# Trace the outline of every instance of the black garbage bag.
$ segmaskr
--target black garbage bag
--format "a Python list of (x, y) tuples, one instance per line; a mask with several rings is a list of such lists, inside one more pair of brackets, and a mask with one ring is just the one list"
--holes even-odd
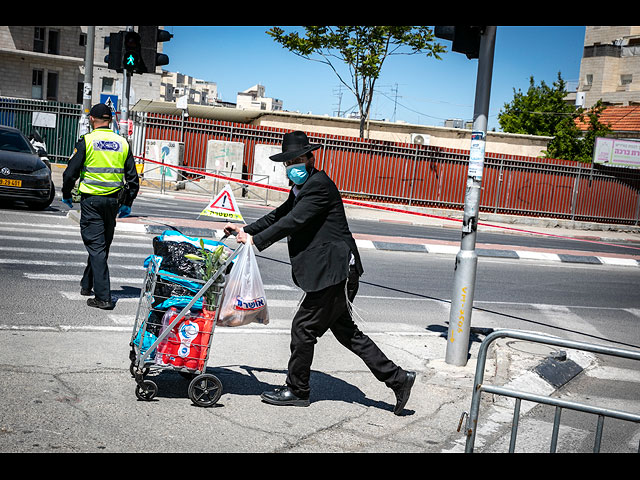
[(154, 236), (153, 243), (154, 254), (163, 258), (161, 265), (162, 270), (179, 275), (191, 278), (201, 278), (200, 270), (196, 264), (184, 256), (187, 254), (201, 255), (201, 249), (187, 242), (163, 241)]

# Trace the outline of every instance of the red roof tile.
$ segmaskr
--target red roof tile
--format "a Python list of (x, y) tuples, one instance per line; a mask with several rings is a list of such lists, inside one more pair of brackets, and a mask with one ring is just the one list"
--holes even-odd
[[(640, 105), (632, 105), (630, 106), (607, 106), (603, 111), (600, 118), (600, 122), (604, 124), (608, 124), (613, 131), (623, 131), (640, 132)], [(582, 130), (587, 130), (588, 126), (588, 118), (586, 122), (576, 121), (577, 126)]]

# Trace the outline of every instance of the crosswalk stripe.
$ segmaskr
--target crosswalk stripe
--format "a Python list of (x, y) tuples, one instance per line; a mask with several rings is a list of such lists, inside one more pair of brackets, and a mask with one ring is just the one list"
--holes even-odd
[[(49, 260), (40, 260), (16, 259), (0, 258), (0, 264), (16, 264), (29, 265), (50, 266), (73, 267), (80, 267), (85, 268), (86, 262), (55, 261)], [(136, 270), (144, 270), (144, 266), (126, 265), (121, 264), (119, 265), (110, 265), (111, 268), (116, 268)]]
[[(72, 231), (49, 229), (44, 232), (51, 235), (72, 236), (80, 237), (80, 230)], [(152, 239), (143, 235), (131, 235), (116, 233), (114, 238), (123, 239), (128, 239), (143, 240), (148, 243), (152, 243)], [(21, 232), (33, 234), (35, 232), (31, 229), (22, 229), (6, 227), (7, 228), (2, 227), (0, 231), (5, 231), (10, 233)], [(17, 240), (29, 237), (23, 237), (8, 235), (2, 235), (0, 238), (10, 239), (15, 239)]]
[[(44, 254), (48, 255), (51, 254), (78, 255), (82, 255), (86, 257), (87, 253), (86, 249), (77, 250), (59, 249), (43, 249), (24, 247), (12, 247), (0, 246), (0, 251), (19, 253)], [(109, 252), (109, 258), (116, 257), (138, 258), (143, 259), (145, 258), (150, 254), (146, 253), (116, 252)]]
[[(82, 239), (53, 238), (23, 237), (0, 235), (0, 240), (7, 240), (25, 242), (50, 243), (63, 244), (76, 244), (83, 245)], [(123, 247), (152, 249), (152, 241), (140, 236), (128, 236), (128, 238), (139, 240), (143, 240), (142, 242), (134, 243), (127, 243), (115, 241), (111, 244), (111, 247)], [(117, 239), (123, 238), (123, 236), (117, 235)]]

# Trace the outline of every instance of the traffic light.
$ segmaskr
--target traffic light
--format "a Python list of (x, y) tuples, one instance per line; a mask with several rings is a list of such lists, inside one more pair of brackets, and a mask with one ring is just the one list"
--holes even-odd
[(138, 26), (138, 31), (141, 38), (143, 63), (144, 63), (146, 70), (144, 71), (151, 73), (155, 73), (156, 67), (166, 65), (169, 63), (169, 58), (166, 54), (158, 53), (158, 43), (168, 41), (174, 36), (172, 34), (164, 30), (159, 29), (158, 26)]
[(119, 73), (122, 73), (123, 69), (122, 61), (123, 57), (122, 47), (123, 43), (123, 31), (115, 33), (110, 33), (110, 36), (105, 38), (105, 43), (109, 46), (109, 51), (103, 60), (108, 64), (108, 68), (115, 70)]
[(452, 51), (466, 54), (468, 59), (479, 58), (480, 39), (485, 27), (483, 26), (435, 26), (434, 35), (439, 38), (452, 41)]
[(141, 36), (137, 32), (131, 31), (124, 32), (122, 64), (122, 68), (133, 73), (142, 73), (146, 72), (142, 56)]

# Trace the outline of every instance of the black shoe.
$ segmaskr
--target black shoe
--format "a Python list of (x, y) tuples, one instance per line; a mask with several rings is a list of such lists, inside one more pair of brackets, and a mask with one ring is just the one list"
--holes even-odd
[(297, 396), (286, 386), (283, 386), (273, 391), (263, 392), (261, 395), (262, 400), (273, 405), (290, 406), (301, 406), (305, 407), (310, 405), (309, 399), (304, 399)]
[(106, 310), (112, 310), (115, 306), (115, 304), (111, 301), (105, 301), (99, 300), (95, 298), (91, 298), (87, 299), (87, 306), (103, 309)]
[(81, 288), (80, 294), (83, 296), (92, 296), (93, 294), (92, 288), (88, 289)]
[(415, 380), (416, 376), (416, 372), (407, 372), (405, 381), (402, 386), (398, 389), (394, 391), (397, 401), (393, 413), (396, 415), (400, 415), (404, 408), (409, 398), (411, 390)]

